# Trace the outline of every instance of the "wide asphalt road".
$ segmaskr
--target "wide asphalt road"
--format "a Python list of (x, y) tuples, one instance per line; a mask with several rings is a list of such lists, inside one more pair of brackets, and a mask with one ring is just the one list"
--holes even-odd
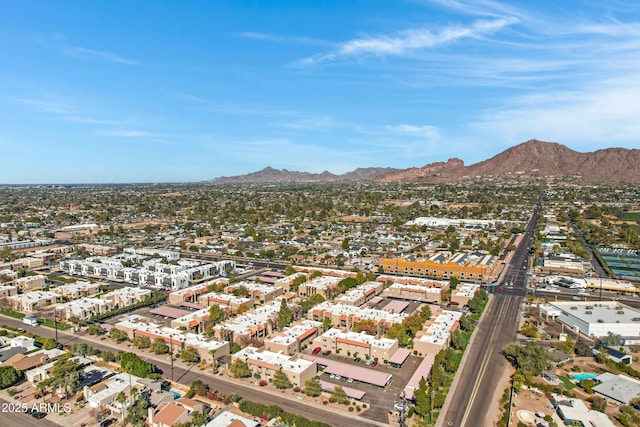
[[(269, 405), (276, 404), (286, 411), (302, 415), (312, 420), (322, 421), (335, 426), (364, 425), (379, 425), (387, 424), (386, 420), (375, 421), (354, 416), (350, 417), (335, 412), (335, 408), (325, 408), (306, 404), (300, 401), (281, 396), (282, 393), (271, 388), (257, 389), (240, 380), (226, 381), (214, 375), (200, 371), (197, 367), (193, 370), (184, 368), (176, 363), (174, 365), (174, 380), (188, 386), (193, 380), (198, 379), (209, 385), (212, 389), (224, 394), (236, 393), (245, 399)], [(76, 333), (58, 330), (58, 341), (66, 346), (78, 343), (86, 343), (101, 351), (107, 350), (115, 352), (122, 349), (108, 340), (102, 341), (82, 332)], [(0, 315), (0, 323), (15, 328), (23, 328), (43, 338), (55, 338), (55, 331), (45, 327), (31, 327), (24, 324), (20, 320)], [(171, 377), (171, 367), (167, 355), (151, 355), (144, 352), (141, 357), (146, 358), (160, 369), (165, 377)], [(127, 351), (134, 351), (138, 349), (132, 348)], [(0, 416), (0, 427), (2, 419)]]
[(518, 245), (512, 254), (499, 286), (504, 289), (493, 295), (478, 325), (457, 376), (452, 390), (438, 419), (437, 426), (474, 427), (492, 425), (493, 420), (487, 420), (492, 414), (496, 404), (494, 396), (507, 363), (501, 352), (507, 344), (515, 342), (521, 305), (526, 291), (526, 273), (529, 267), (530, 250), (542, 201), (541, 194)]
[(449, 404), (446, 413), (440, 415), (438, 424), (443, 426), (470, 427), (477, 427), (485, 425), (484, 420), (487, 415), (492, 413), (492, 409), (495, 405), (494, 394), (499, 385), (503, 371), (507, 364), (501, 352), (505, 345), (515, 341), (516, 334), (518, 327), (517, 318), (522, 298), (518, 296), (497, 294), (488, 305), (482, 321), (478, 326), (463, 368), (458, 374), (460, 377), (452, 395), (448, 396)]

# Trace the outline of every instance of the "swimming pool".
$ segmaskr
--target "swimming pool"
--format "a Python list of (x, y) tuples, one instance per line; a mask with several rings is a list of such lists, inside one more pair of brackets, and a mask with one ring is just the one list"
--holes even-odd
[(599, 375), (592, 373), (582, 372), (584, 373), (575, 374), (573, 375), (573, 379), (580, 381), (587, 379), (593, 379), (597, 377)]
[(169, 393), (173, 394), (176, 398), (177, 399), (181, 398), (181, 394), (172, 390), (168, 390)]

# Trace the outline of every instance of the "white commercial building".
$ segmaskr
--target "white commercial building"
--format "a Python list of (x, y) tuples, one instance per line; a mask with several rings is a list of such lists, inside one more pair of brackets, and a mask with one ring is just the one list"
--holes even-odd
[(593, 302), (589, 301), (556, 301), (540, 306), (540, 314), (555, 318), (580, 333), (593, 337), (604, 337), (611, 333), (625, 337), (640, 337), (640, 311), (614, 301)]

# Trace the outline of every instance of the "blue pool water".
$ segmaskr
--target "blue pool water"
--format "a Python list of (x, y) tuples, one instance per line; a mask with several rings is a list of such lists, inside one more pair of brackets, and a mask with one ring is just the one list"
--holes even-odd
[(169, 393), (173, 394), (176, 398), (177, 399), (181, 397), (181, 394), (172, 390), (168, 390)]
[(575, 374), (573, 375), (573, 379), (580, 381), (587, 379), (593, 379), (597, 377), (598, 375), (593, 373), (589, 373), (583, 372), (584, 373)]

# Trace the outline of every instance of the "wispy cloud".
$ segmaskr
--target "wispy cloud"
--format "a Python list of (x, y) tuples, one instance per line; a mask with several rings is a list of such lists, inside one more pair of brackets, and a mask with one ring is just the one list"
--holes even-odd
[(420, 126), (405, 124), (401, 124), (399, 125), (393, 125), (385, 126), (385, 129), (391, 132), (413, 136), (417, 136), (432, 139), (438, 138), (440, 133), (438, 127), (426, 125)]
[(38, 111), (55, 114), (59, 114), (63, 115), (70, 114), (73, 108), (67, 104), (60, 102), (48, 100), (30, 99), (15, 99), (20, 104), (25, 105), (33, 108)]
[(103, 136), (113, 137), (134, 138), (157, 138), (166, 137), (166, 135), (141, 130), (133, 129), (129, 129), (125, 130), (109, 130), (97, 132), (98, 135)]
[(512, 6), (498, 2), (489, 0), (427, 0), (428, 2), (437, 4), (441, 6), (455, 11), (462, 14), (477, 16), (503, 17), (507, 16), (523, 18), (527, 15), (524, 12)]
[(67, 55), (76, 58), (94, 60), (100, 60), (115, 63), (130, 65), (140, 65), (140, 62), (128, 59), (113, 53), (74, 46), (66, 46), (62, 48), (62, 52)]
[(284, 120), (273, 123), (273, 126), (291, 129), (322, 129), (337, 126), (338, 124), (332, 117), (323, 115), (317, 116), (311, 116), (305, 117), (295, 118), (291, 120)]
[(426, 28), (411, 29), (402, 31), (393, 35), (382, 35), (358, 38), (340, 44), (337, 49), (305, 58), (297, 62), (298, 65), (314, 65), (347, 57), (378, 56), (401, 56), (424, 49), (432, 48), (466, 38), (479, 38), (498, 31), (518, 21), (514, 18), (502, 18), (490, 20), (479, 20), (467, 26), (457, 24), (446, 27), (436, 31)]
[(264, 41), (266, 42), (283, 43), (290, 43), (317, 46), (333, 46), (333, 43), (323, 40), (307, 37), (290, 36), (259, 32), (238, 32), (232, 34), (235, 36), (241, 38)]

